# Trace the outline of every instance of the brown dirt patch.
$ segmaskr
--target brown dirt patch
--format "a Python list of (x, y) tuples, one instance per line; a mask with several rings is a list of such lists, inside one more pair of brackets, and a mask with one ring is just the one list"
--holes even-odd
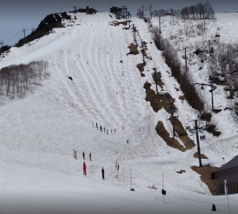
[(139, 52), (137, 48), (138, 48), (138, 45), (136, 45), (132, 43), (128, 48), (130, 49), (130, 52), (126, 54), (129, 55), (130, 54), (135, 55), (139, 54)]
[[(182, 123), (179, 121), (177, 117), (174, 117), (174, 121), (176, 132), (179, 136), (179, 137), (183, 136), (187, 136), (187, 133), (183, 127)], [(170, 119), (171, 125), (172, 123), (172, 117), (171, 115)]]
[(154, 75), (153, 74), (153, 79), (156, 84), (157, 82), (157, 86), (158, 85), (163, 89), (164, 84), (162, 80), (162, 77), (161, 72), (157, 72), (156, 76)]
[[(174, 117), (175, 130), (178, 135), (178, 136), (182, 142), (183, 142), (186, 149), (189, 150), (187, 149), (192, 149), (195, 145), (195, 143), (188, 137), (187, 133), (182, 124), (178, 119), (179, 118)], [(172, 117), (171, 115), (170, 119), (171, 125), (172, 123)]]
[(137, 65), (137, 69), (138, 68), (140, 72), (142, 77), (146, 76), (145, 75), (144, 72), (143, 74), (144, 68), (146, 64), (145, 63), (141, 63)]
[(147, 54), (145, 50), (141, 50), (142, 55), (146, 58), (147, 58)]
[(192, 149), (195, 145), (195, 144), (187, 135), (185, 136), (181, 136), (179, 137), (182, 142), (183, 142), (185, 147), (186, 147), (187, 150)]
[(173, 148), (180, 150), (182, 152), (186, 151), (186, 149), (175, 139), (169, 137), (169, 134), (165, 128), (163, 124), (164, 123), (160, 121), (157, 123), (156, 130), (157, 132), (160, 137), (165, 141), (167, 145)]
[[(157, 132), (162, 138), (167, 140), (166, 143), (170, 146), (174, 148), (178, 148), (180, 151), (184, 151), (193, 148), (195, 145), (193, 141), (188, 137), (187, 133), (183, 127), (181, 122), (176, 118), (175, 119), (175, 123), (176, 131), (179, 136), (185, 147), (185, 148), (177, 141), (173, 139), (169, 138), (169, 135), (167, 131), (162, 128), (163, 132), (165, 133), (165, 137), (162, 137), (162, 133), (157, 131)], [(161, 94), (157, 95), (155, 91), (150, 88), (151, 84), (147, 82), (146, 82), (144, 86), (146, 90), (146, 101), (149, 101), (154, 111), (157, 112), (163, 108), (167, 110), (170, 108), (170, 103), (174, 101), (174, 99), (168, 94)], [(172, 121), (170, 117), (171, 122), (172, 124)], [(158, 127), (157, 126), (156, 131)]]
[[(203, 154), (201, 154), (201, 159), (208, 159), (207, 156), (206, 156)], [(200, 158), (198, 156), (198, 152), (197, 151), (194, 155), (193, 154), (194, 158)]]
[(144, 87), (146, 90), (146, 101), (149, 101), (150, 102), (152, 107), (155, 112), (158, 112), (161, 108), (162, 110), (163, 105), (162, 104), (159, 100), (157, 95), (156, 95), (155, 91), (154, 91), (150, 88), (151, 86), (151, 84), (147, 82), (146, 82), (144, 86)]
[(215, 180), (213, 180), (211, 179), (211, 175), (215, 170), (216, 172), (217, 168), (212, 166), (204, 167), (200, 167), (195, 166), (191, 167), (191, 168), (200, 175), (201, 181), (207, 185), (212, 195), (216, 195), (216, 191)]
[(218, 137), (219, 136), (221, 135), (221, 132), (216, 130), (216, 126), (213, 124), (207, 124), (207, 126), (205, 128), (206, 131), (213, 134), (213, 135)]

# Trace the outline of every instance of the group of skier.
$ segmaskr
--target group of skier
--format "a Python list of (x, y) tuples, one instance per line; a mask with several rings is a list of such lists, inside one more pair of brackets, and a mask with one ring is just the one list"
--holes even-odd
[[(97, 122), (96, 125), (97, 130), (101, 130), (99, 131), (107, 133), (108, 136), (110, 130), (111, 133), (112, 135), (114, 131), (115, 134), (116, 133), (116, 129), (115, 128), (113, 129), (109, 130), (104, 127), (102, 127), (101, 123), (100, 126)], [(94, 124), (92, 121), (92, 126), (94, 129)]]
[[(113, 132), (116, 133), (116, 129), (115, 128), (113, 129), (109, 130), (104, 127), (101, 126), (101, 123), (100, 126), (97, 122), (96, 125), (97, 130), (100, 130), (102, 132), (106, 132), (108, 135), (110, 130), (111, 131), (111, 134), (113, 134)], [(94, 129), (94, 124), (92, 121), (92, 126)], [(124, 125), (122, 125), (122, 130), (124, 130)]]
[[(83, 175), (85, 175), (86, 177), (87, 173), (86, 169), (87, 167), (85, 161), (85, 155), (84, 150), (82, 154), (83, 160)], [(102, 179), (105, 180), (105, 174), (104, 167), (102, 167), (101, 171), (102, 175)], [(74, 148), (73, 151), (73, 156), (77, 161), (77, 152)], [(91, 162), (92, 158), (92, 154), (93, 153), (89, 152), (89, 159)]]

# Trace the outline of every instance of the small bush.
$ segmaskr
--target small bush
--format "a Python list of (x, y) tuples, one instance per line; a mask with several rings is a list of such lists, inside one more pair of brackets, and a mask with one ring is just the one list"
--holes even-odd
[(207, 113), (205, 112), (200, 115), (200, 119), (205, 121), (210, 122), (211, 121), (211, 117), (212, 117), (211, 113)]
[(205, 128), (206, 131), (214, 135), (214, 136), (218, 136), (217, 137), (221, 135), (221, 132), (216, 130), (216, 126), (213, 124), (209, 124), (211, 125), (207, 125)]
[(203, 50), (202, 50), (198, 48), (194, 53), (194, 54), (199, 55), (203, 53)]

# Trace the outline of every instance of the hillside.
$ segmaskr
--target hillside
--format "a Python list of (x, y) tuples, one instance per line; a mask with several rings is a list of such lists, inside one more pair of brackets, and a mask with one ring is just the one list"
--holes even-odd
[[(192, 120), (197, 118), (198, 112), (178, 97), (183, 95), (177, 82), (173, 77), (162, 55), (153, 42), (147, 23), (135, 17), (131, 22), (137, 26), (141, 40), (147, 43), (147, 53), (151, 58), (146, 60), (143, 78), (137, 67), (142, 61), (142, 54), (132, 55), (128, 47), (134, 42), (133, 33), (123, 25), (111, 24), (116, 20), (108, 13), (98, 13), (94, 15), (78, 14), (70, 14), (77, 17), (72, 24), (64, 22), (65, 28), (58, 28), (48, 35), (17, 48), (13, 47), (7, 56), (0, 61), (0, 69), (13, 65), (25, 64), (35, 61), (46, 61), (45, 79), (38, 84), (32, 84), (22, 97), (6, 97), (4, 87), (1, 88), (0, 115), (0, 148), (2, 152), (0, 158), (0, 212), (5, 213), (47, 213), (146, 213), (209, 213), (214, 202), (221, 213), (228, 213), (226, 196), (213, 196), (206, 184), (201, 181), (200, 176), (190, 168), (198, 165), (198, 159), (193, 157), (197, 150), (196, 146), (187, 149), (183, 141), (176, 136), (176, 139), (184, 151), (168, 146), (162, 137), (158, 135), (156, 128), (158, 121), (162, 122), (170, 137), (173, 135), (171, 122), (169, 120), (170, 115), (162, 108), (155, 112), (146, 98), (145, 82), (150, 83), (152, 89), (156, 91), (152, 76), (155, 66), (161, 73), (161, 78), (164, 84), (163, 91), (168, 93), (174, 98), (180, 121), (184, 128), (188, 125), (192, 125)], [(201, 141), (201, 150), (208, 158), (202, 162), (219, 168), (223, 162), (222, 156), (227, 161), (237, 154), (237, 124), (229, 118), (229, 114), (225, 111), (213, 117), (214, 122), (222, 133), (218, 138), (206, 132), (206, 141)], [(237, 209), (237, 195), (230, 195), (230, 205), (232, 212)], [(84, 150), (86, 156), (87, 176), (83, 176), (82, 167), (83, 160), (81, 155)], [(96, 129), (96, 123), (109, 131), (109, 134)], [(121, 165), (116, 179), (115, 161)], [(105, 167), (105, 182), (101, 177), (101, 167)], [(73, 159), (73, 148), (78, 152), (78, 160)], [(164, 198), (161, 194), (162, 187), (168, 192)], [(196, 143), (195, 135), (188, 133), (189, 137)], [(216, 105), (225, 105), (221, 97)], [(157, 190), (147, 188), (153, 184), (157, 186)], [(92, 155), (92, 162), (87, 158), (90, 151)], [(231, 16), (231, 23), (235, 24), (235, 19)], [(218, 25), (222, 23), (221, 19), (217, 19)], [(181, 170), (186, 170), (181, 174), (176, 172)], [(129, 191), (132, 186), (136, 192)]]

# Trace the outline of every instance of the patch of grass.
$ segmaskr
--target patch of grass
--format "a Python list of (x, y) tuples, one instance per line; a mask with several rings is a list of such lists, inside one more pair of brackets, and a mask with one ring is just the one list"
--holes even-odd
[(211, 179), (211, 175), (215, 170), (216, 172), (217, 168), (212, 166), (204, 167), (191, 166), (192, 170), (193, 170), (200, 175), (201, 175), (201, 181), (207, 185), (212, 195), (216, 195), (216, 191), (215, 180), (213, 180)]
[(157, 123), (156, 130), (157, 132), (160, 137), (165, 141), (167, 145), (173, 148), (180, 150), (182, 152), (186, 151), (186, 149), (175, 139), (169, 137), (169, 134), (165, 128), (163, 124), (164, 123), (160, 121)]
[(137, 48), (138, 48), (138, 45), (136, 45), (132, 43), (128, 48), (130, 49), (130, 52), (126, 55), (133, 54), (131, 55), (135, 55), (139, 54), (139, 52)]

